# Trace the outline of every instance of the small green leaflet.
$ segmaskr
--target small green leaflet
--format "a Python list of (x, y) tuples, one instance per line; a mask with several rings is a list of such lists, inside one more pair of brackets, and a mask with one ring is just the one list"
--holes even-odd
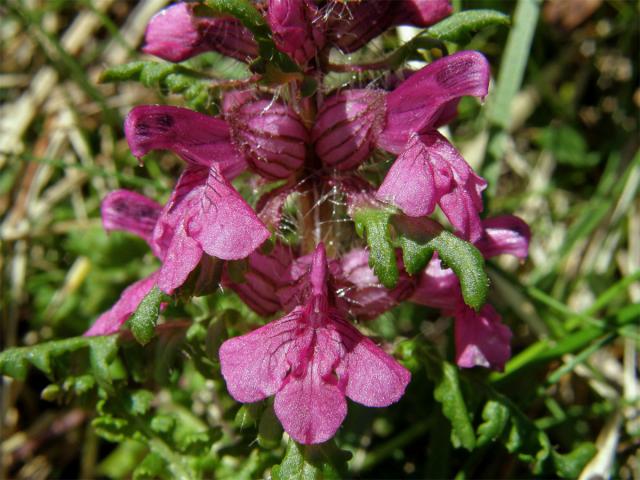
[[(440, 258), (446, 266), (452, 269), (459, 279), (464, 302), (477, 311), (485, 304), (489, 286), (489, 279), (484, 270), (484, 259), (480, 252), (473, 245), (446, 231), (436, 222), (423, 218), (410, 218), (386, 209), (360, 208), (354, 212), (353, 217), (358, 235), (365, 238), (369, 247), (369, 264), (380, 281), (386, 288), (394, 288), (398, 281), (399, 275), (395, 252), (396, 246), (402, 249), (404, 266), (409, 274), (417, 274), (426, 267), (434, 252), (438, 252)], [(392, 239), (391, 226), (395, 228), (396, 239)]]
[(154, 286), (150, 292), (145, 296), (133, 315), (127, 323), (133, 335), (140, 344), (145, 345), (155, 336), (155, 329), (160, 311), (160, 305), (165, 295), (161, 292), (157, 286)]
[(440, 22), (427, 29), (424, 33), (425, 36), (442, 41), (448, 41), (459, 44), (466, 44), (470, 39), (472, 34), (491, 26), (498, 25), (509, 25), (510, 21), (508, 16), (498, 11), (486, 9), (479, 9), (477, 10), (469, 10), (457, 13), (446, 18)]

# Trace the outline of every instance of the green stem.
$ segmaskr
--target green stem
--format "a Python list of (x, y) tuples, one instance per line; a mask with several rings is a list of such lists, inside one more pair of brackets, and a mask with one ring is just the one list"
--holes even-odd
[(370, 469), (391, 455), (394, 451), (403, 447), (426, 433), (433, 422), (433, 416), (416, 423), (398, 435), (367, 454), (361, 466), (357, 471), (365, 471)]

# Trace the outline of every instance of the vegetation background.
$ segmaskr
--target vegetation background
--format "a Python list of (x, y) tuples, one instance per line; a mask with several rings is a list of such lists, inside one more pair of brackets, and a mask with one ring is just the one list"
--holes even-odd
[[(336, 443), (352, 453), (348, 475), (362, 478), (537, 477), (536, 456), (556, 450), (590, 458), (596, 450), (579, 445), (596, 443), (597, 453), (582, 471), (563, 470), (558, 458), (547, 475), (600, 474), (623, 478), (640, 477), (640, 433), (638, 365), (640, 293), (639, 15), (638, 3), (630, 0), (454, 1), (455, 9), (494, 8), (513, 17), (511, 28), (492, 27), (470, 38), (466, 48), (482, 50), (490, 60), (496, 81), (482, 110), (474, 101), (463, 102), (450, 132), (465, 156), (489, 183), (486, 211), (493, 213), (515, 213), (531, 224), (533, 235), (529, 260), (523, 265), (502, 260), (490, 264), (492, 300), (514, 332), (513, 356), (504, 373), (463, 372), (462, 390), (477, 429), (477, 446), (472, 452), (450, 445), (451, 427), (433, 397), (434, 379), (416, 373), (405, 401), (380, 413), (353, 406)], [(165, 72), (116, 85), (98, 82), (104, 69), (142, 58), (138, 51), (148, 19), (168, 2), (161, 0), (134, 2), (106, 0), (65, 1), (7, 0), (0, 4), (0, 237), (2, 349), (81, 335), (98, 315), (116, 300), (123, 288), (153, 269), (154, 259), (143, 242), (125, 234), (104, 234), (99, 217), (100, 200), (112, 189), (129, 188), (165, 200), (179, 167), (178, 158), (160, 154), (140, 167), (128, 150), (122, 130), (122, 118), (135, 104), (179, 102)], [(144, 459), (148, 468), (135, 476), (154, 476), (155, 434), (114, 436), (117, 445), (96, 434), (94, 385), (80, 373), (60, 381), (32, 367), (22, 380), (2, 377), (0, 478), (129, 478)], [(141, 412), (170, 412), (186, 424), (218, 429), (225, 440), (210, 460), (218, 477), (252, 478), (264, 476), (285, 452), (282, 442), (272, 440), (274, 427), (230, 400), (218, 375), (199, 373), (198, 354), (214, 355), (221, 330), (218, 310), (228, 312), (223, 324), (232, 331), (246, 312), (221, 294), (174, 315), (194, 318), (206, 327), (204, 333), (169, 328), (142, 353), (123, 353), (140, 362), (130, 382), (155, 393)], [(495, 444), (483, 439), (480, 394), (468, 386), (488, 384), (498, 408), (507, 404), (512, 419), (521, 413), (534, 433), (535, 448), (515, 448), (511, 437)], [(399, 308), (370, 325), (372, 333), (391, 340), (416, 327), (436, 343), (447, 323), (430, 310), (411, 306)], [(242, 74), (237, 64), (207, 55), (199, 61), (216, 66), (216, 74), (232, 78)], [(397, 32), (389, 32), (376, 48), (387, 50), (398, 44)], [(199, 459), (191, 431), (188, 454)], [(199, 439), (208, 446), (220, 436), (216, 434)], [(237, 418), (246, 415), (248, 428)]]

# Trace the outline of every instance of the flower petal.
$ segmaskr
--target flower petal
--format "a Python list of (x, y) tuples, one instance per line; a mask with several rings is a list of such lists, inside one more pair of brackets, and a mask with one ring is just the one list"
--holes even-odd
[(463, 301), (458, 278), (452, 270), (448, 268), (443, 268), (441, 262), (436, 253), (420, 276), (417, 288), (411, 296), (410, 301), (423, 305), (444, 310), (446, 312), (452, 312)]
[(165, 257), (174, 236), (186, 216), (189, 209), (189, 202), (190, 194), (197, 195), (205, 183), (208, 176), (208, 168), (188, 165), (179, 178), (172, 192), (159, 217), (153, 232), (152, 247), (161, 260)]
[(437, 202), (451, 223), (461, 234), (464, 239), (474, 241), (482, 237), (482, 226), (479, 214), (482, 209), (482, 192), (486, 187), (486, 182), (481, 177), (477, 176), (455, 148), (437, 131), (412, 136), (405, 151), (399, 156), (387, 175), (376, 195), (378, 199), (392, 203), (402, 209), (404, 213), (410, 216), (423, 216), (432, 213)]
[(482, 252), (485, 258), (490, 258), (502, 254), (509, 254), (525, 260), (528, 255), (528, 249), (531, 236), (530, 228), (523, 220), (516, 216), (510, 215), (504, 215), (483, 220), (482, 225), (484, 229), (484, 235), (475, 244), (478, 249)]
[(501, 323), (501, 318), (492, 306), (486, 304), (479, 313), (467, 307), (462, 307), (455, 313), (455, 327), (456, 361), (459, 367), (469, 368), (479, 366), (502, 371), (505, 363), (511, 355), (510, 342), (512, 334), (509, 328)]
[(435, 172), (430, 159), (430, 153), (424, 143), (420, 141), (420, 136), (414, 136), (404, 152), (398, 156), (375, 195), (379, 200), (388, 202), (402, 209), (407, 215), (417, 217), (431, 214), (434, 210), (438, 199), (449, 188), (446, 183), (444, 191), (436, 191), (435, 175), (441, 171)]
[(346, 416), (347, 406), (341, 384), (333, 373), (340, 359), (343, 349), (336, 331), (323, 328), (318, 328), (314, 336), (315, 342), (305, 354), (307, 362), (299, 362), (299, 368), (290, 374), (281, 390), (275, 396), (274, 409), (286, 432), (299, 443), (308, 444), (320, 443), (329, 440), (334, 435)]
[(409, 139), (412, 133), (424, 131), (437, 125), (443, 114), (450, 116), (451, 101), (467, 95), (483, 98), (488, 92), (490, 73), (489, 65), (485, 57), (477, 51), (463, 51), (443, 58), (428, 65), (411, 76), (392, 92), (387, 95), (387, 115), (385, 127), (378, 140), (378, 146), (393, 153), (400, 153)]
[(132, 153), (139, 159), (152, 150), (170, 150), (192, 165), (210, 166), (215, 162), (227, 178), (233, 178), (246, 169), (246, 163), (243, 157), (231, 143), (229, 126), (223, 120), (183, 108), (159, 105), (136, 106), (127, 116), (125, 123), (125, 135)]
[(270, 236), (270, 232), (258, 218), (253, 210), (218, 170), (216, 166), (211, 166), (205, 185), (198, 192), (198, 202), (192, 203), (184, 221), (185, 229), (189, 236), (198, 241), (203, 250), (210, 255), (225, 260), (245, 258), (265, 241)]
[(156, 283), (158, 276), (157, 270), (151, 275), (128, 286), (122, 293), (119, 299), (108, 311), (104, 312), (84, 334), (86, 336), (109, 335), (118, 332), (120, 328), (136, 310), (140, 303), (151, 290)]
[(346, 379), (346, 389), (345, 394), (351, 399), (366, 406), (375, 407), (384, 407), (396, 402), (402, 397), (411, 377), (410, 372), (352, 326), (345, 321), (334, 318), (335, 328), (340, 332), (341, 340), (347, 351), (343, 363)]
[(182, 223), (180, 223), (173, 233), (163, 261), (158, 280), (158, 286), (164, 293), (171, 294), (177, 288), (183, 285), (190, 273), (196, 268), (202, 257), (203, 253), (201, 246), (192, 238), (187, 234)]
[(145, 196), (132, 191), (124, 190), (117, 190), (108, 194), (103, 200), (101, 204), (101, 213), (103, 225), (106, 231), (117, 230), (122, 230), (135, 234), (149, 243), (152, 241), (152, 233), (162, 210), (161, 205)]
[(287, 356), (290, 350), (295, 350), (297, 346), (296, 337), (298, 327), (297, 323), (302, 314), (300, 308), (280, 319), (272, 322), (247, 334), (229, 339), (220, 346), (219, 355), (222, 374), (226, 382), (229, 393), (236, 400), (242, 402), (255, 402), (275, 394), (280, 388), (284, 379), (291, 368)]

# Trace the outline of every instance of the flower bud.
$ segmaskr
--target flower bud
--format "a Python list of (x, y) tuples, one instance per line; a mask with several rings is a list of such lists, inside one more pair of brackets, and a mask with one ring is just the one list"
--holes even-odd
[(449, 0), (364, 0), (357, 2), (336, 2), (330, 7), (328, 37), (343, 53), (350, 53), (362, 47), (375, 37), (383, 33), (389, 28), (400, 25), (411, 25), (419, 27), (424, 27), (434, 24), (451, 13), (451, 8)]
[(335, 3), (331, 8), (329, 19), (328, 37), (331, 42), (344, 53), (351, 53), (366, 45), (369, 41), (379, 35), (392, 26), (393, 15), (391, 14), (394, 2), (365, 0), (361, 2)]
[(150, 20), (145, 33), (145, 41), (144, 52), (172, 62), (179, 62), (208, 51), (215, 51), (242, 61), (258, 56), (258, 49), (252, 35), (237, 19), (229, 17), (214, 18), (198, 16), (195, 11), (197, 4), (179, 3), (170, 6), (157, 14)]
[(334, 95), (324, 102), (318, 114), (317, 119), (312, 131), (312, 137), (317, 155), (325, 165), (341, 170), (354, 169), (369, 157), (374, 148), (378, 136), (384, 127), (385, 109), (385, 93), (379, 90), (354, 89), (344, 91)]
[(308, 133), (297, 114), (286, 104), (276, 100), (256, 98), (250, 92), (233, 92), (226, 96), (223, 103), (225, 117), (231, 129), (232, 142), (243, 154), (252, 169), (264, 177), (270, 179), (281, 179), (289, 176), (303, 165), (306, 154), (306, 144), (308, 140)]
[(223, 279), (223, 285), (231, 289), (238, 294), (243, 301), (252, 309), (260, 315), (267, 316), (273, 314), (282, 308), (276, 293), (281, 288), (285, 285), (288, 278), (287, 271), (293, 255), (289, 248), (277, 242), (272, 251), (266, 254), (258, 250), (247, 257), (246, 269), (241, 279), (232, 279), (231, 264), (227, 264)]
[(400, 8), (396, 8), (395, 17), (395, 25), (412, 25), (418, 27), (426, 27), (434, 24), (446, 17), (452, 13), (452, 8), (449, 0), (405, 0), (402, 2), (398, 2)]
[(315, 56), (316, 52), (324, 46), (325, 40), (324, 32), (326, 23), (318, 21), (318, 8), (309, 0), (270, 0), (267, 15), (267, 20), (272, 31), (274, 41), (278, 49), (288, 54), (298, 63), (302, 65)]

